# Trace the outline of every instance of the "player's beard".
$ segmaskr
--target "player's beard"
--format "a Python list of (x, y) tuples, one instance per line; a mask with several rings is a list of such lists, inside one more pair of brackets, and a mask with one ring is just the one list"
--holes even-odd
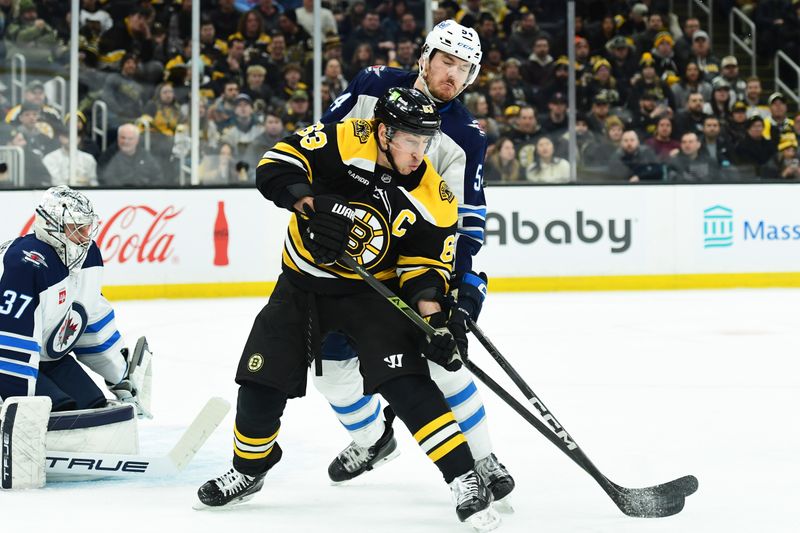
[(431, 78), (430, 67), (423, 73), (423, 79), (428, 88), (429, 91), (434, 98), (443, 102), (448, 102), (454, 99), (458, 94), (459, 89), (452, 80), (445, 80), (450, 83), (444, 87), (448, 90), (448, 94), (443, 94), (440, 88), (443, 84), (441, 81), (439, 85), (432, 85), (430, 79)]

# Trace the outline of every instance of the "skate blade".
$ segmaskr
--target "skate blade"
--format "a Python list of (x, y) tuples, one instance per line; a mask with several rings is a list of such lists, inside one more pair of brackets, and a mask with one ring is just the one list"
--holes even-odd
[(256, 494), (252, 494), (236, 499), (224, 505), (220, 506), (210, 506), (205, 504), (199, 500), (195, 500), (192, 506), (193, 509), (199, 511), (210, 511), (212, 512), (223, 511), (235, 506), (246, 502), (253, 498)]
[(493, 507), (499, 512), (503, 514), (512, 514), (515, 512), (510, 495), (499, 500), (493, 501)]
[(499, 515), (492, 507), (488, 507), (488, 508), (478, 512), (466, 519), (466, 523), (479, 533), (483, 533), (494, 530), (499, 527), (501, 523), (501, 519)]
[(354, 479), (356, 479), (365, 473), (375, 469), (384, 465), (394, 459), (400, 455), (400, 449), (396, 449), (388, 455), (369, 467), (363, 472), (357, 476), (353, 478), (340, 481), (330, 481), (331, 486), (336, 486), (348, 483)]

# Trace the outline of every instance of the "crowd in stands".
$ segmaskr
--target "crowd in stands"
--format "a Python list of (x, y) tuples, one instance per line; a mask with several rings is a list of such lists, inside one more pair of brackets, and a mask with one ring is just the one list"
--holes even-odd
[[(189, 123), (192, 1), (201, 3), (200, 183), (218, 185), (251, 184), (260, 156), (281, 137), (312, 124), (311, 94), (321, 93), (324, 109), (338, 98), (358, 71), (378, 64), (414, 71), (425, 35), (422, 0), (324, 0), (321, 16), (324, 36), (321, 86), (313, 88), (313, 0), (81, 0), (78, 133), (80, 137), (74, 186), (176, 186), (184, 183), (191, 145)], [(697, 18), (678, 19), (665, 0), (578, 0), (575, 39), (577, 169), (578, 181), (661, 181), (800, 180), (797, 151), (800, 123), (796, 103), (779, 92), (764, 92), (760, 78), (743, 75), (736, 56), (716, 57), (709, 35)], [(489, 182), (565, 183), (571, 176), (568, 154), (568, 71), (565, 3), (546, 0), (444, 0), (434, 4), (433, 23), (452, 18), (478, 31), (484, 55), (479, 79), (460, 96), (489, 138), (484, 178)], [(47, 99), (45, 83), (55, 76), (69, 77), (69, 2), (57, 0), (0, 0), (0, 109), (4, 116), (0, 144), (23, 148), (26, 186), (43, 187), (68, 181), (68, 119)], [(800, 0), (720, 0), (720, 10), (738, 6), (751, 15), (759, 26), (759, 53), (768, 56), (780, 48), (800, 63)], [(16, 53), (25, 55), (28, 81), (19, 104), (11, 106), (10, 58)], [(104, 142), (90, 131), (95, 101), (106, 103), (108, 127)], [(10, 185), (7, 165), (0, 160), (0, 187)]]

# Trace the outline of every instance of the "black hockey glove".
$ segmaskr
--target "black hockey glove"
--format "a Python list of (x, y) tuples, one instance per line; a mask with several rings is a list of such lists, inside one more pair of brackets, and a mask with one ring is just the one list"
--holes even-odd
[[(421, 348), (422, 354), (428, 359), (450, 371), (455, 371), (459, 369), (462, 364), (458, 354), (457, 347), (459, 343), (454, 333), (445, 327), (447, 318), (444, 312), (441, 311), (424, 318), (436, 329), (436, 334), (425, 338)], [(463, 340), (466, 344), (465, 330)]]
[(302, 234), (303, 244), (318, 264), (332, 264), (344, 253), (356, 213), (343, 197), (336, 195), (319, 195), (314, 197), (314, 207), (313, 211), (308, 205), (304, 205), (304, 210), (309, 219), (308, 227)]

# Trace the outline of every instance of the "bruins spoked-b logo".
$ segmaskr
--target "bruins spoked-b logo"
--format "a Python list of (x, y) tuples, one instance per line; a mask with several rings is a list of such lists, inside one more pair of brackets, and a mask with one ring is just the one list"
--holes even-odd
[(355, 219), (346, 251), (360, 264), (368, 268), (372, 265), (379, 263), (384, 256), (389, 247), (390, 229), (388, 224), (383, 215), (375, 208), (367, 204), (355, 202), (350, 202), (351, 207), (355, 210)]
[(454, 199), (454, 195), (444, 180), (440, 183), (439, 190), (440, 196), (443, 201), (446, 201), (451, 204)]
[(362, 119), (358, 119), (353, 122), (354, 131), (354, 135), (358, 138), (361, 144), (366, 144), (372, 134), (372, 127), (370, 122)]
[(264, 360), (263, 356), (259, 353), (253, 353), (249, 358), (247, 364), (247, 370), (254, 373), (257, 372), (262, 368), (264, 364)]

